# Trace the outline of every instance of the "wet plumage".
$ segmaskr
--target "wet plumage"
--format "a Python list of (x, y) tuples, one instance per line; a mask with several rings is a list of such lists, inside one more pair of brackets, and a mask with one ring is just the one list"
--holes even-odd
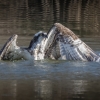
[[(48, 34), (52, 34), (54, 35), (53, 39), (50, 38), (52, 37), (48, 38), (48, 40), (52, 40), (53, 41), (49, 43), (51, 43), (51, 44), (48, 45), (52, 45), (48, 48), (52, 48), (52, 49), (56, 46), (55, 44), (56, 42), (59, 46), (59, 49), (60, 51), (58, 55), (60, 55), (58, 59), (60, 58), (64, 60), (68, 60), (81, 61), (100, 61), (100, 57), (88, 46), (80, 39), (75, 35), (72, 31), (61, 24), (59, 23), (55, 23), (54, 25), (48, 33)], [(54, 53), (49, 54), (54, 56), (52, 57), (55, 57), (55, 59), (57, 58), (54, 54)], [(46, 50), (49, 51), (49, 50), (50, 49)], [(54, 29), (55, 26), (55, 31)], [(52, 31), (53, 28), (53, 33)], [(49, 42), (47, 43), (48, 44)], [(48, 56), (48, 53), (47, 54)]]
[[(30, 43), (28, 48), (21, 48), (16, 45), (16, 38), (11, 38), (9, 39), (1, 50), (1, 58), (3, 58), (3, 59), (7, 57), (8, 61), (11, 57), (14, 59), (17, 59), (19, 57), (23, 57), (25, 59), (29, 59), (34, 58), (34, 60), (37, 60), (50, 59), (48, 58), (53, 59), (59, 60), (58, 59), (66, 60), (83, 61), (95, 61), (99, 62), (100, 61), (100, 57), (88, 46), (71, 31), (71, 30), (59, 23), (55, 23), (50, 29), (47, 33), (41, 31), (37, 33), (33, 36), (33, 38)], [(16, 57), (14, 58), (14, 54)], [(13, 48), (11, 51), (12, 46)], [(13, 42), (8, 42), (11, 41)], [(17, 53), (17, 57), (16, 55)], [(19, 53), (20, 52), (22, 53)]]

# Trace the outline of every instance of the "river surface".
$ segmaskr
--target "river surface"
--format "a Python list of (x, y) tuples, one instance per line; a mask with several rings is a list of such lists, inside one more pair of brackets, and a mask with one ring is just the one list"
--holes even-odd
[[(19, 61), (0, 61), (0, 100), (100, 100), (100, 63), (93, 62), (69, 61), (57, 61), (53, 60), (33, 61), (27, 61), (21, 60)], [(100, 38), (82, 38), (82, 40), (86, 42), (90, 47), (94, 49), (96, 53), (100, 53)], [(18, 42), (19, 40), (18, 45), (25, 47), (27, 47), (32, 37), (19, 37)], [(0, 47), (2, 46), (8, 37), (5, 38), (3, 35), (0, 40)]]

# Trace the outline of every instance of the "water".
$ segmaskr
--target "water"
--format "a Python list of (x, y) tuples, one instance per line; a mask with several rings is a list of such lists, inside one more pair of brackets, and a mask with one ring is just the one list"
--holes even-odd
[(9, 35), (10, 34), (14, 34), (29, 35), (33, 34), (39, 30), (48, 31), (53, 24), (57, 22), (59, 22), (66, 26), (81, 36), (86, 35), (100, 36), (100, 0), (12, 0), (6, 1), (8, 0), (2, 0), (0, 3), (0, 34), (5, 34)]
[[(0, 100), (100, 100), (100, 63), (92, 62), (82, 62), (76, 61), (78, 62), (70, 61), (55, 61), (51, 60), (37, 61), (26, 61), (22, 60), (20, 61), (12, 61), (14, 62), (6, 61), (0, 61)], [(38, 31), (42, 30), (47, 32), (50, 28), (55, 22), (59, 22), (71, 29), (73, 31), (80, 36), (86, 38), (82, 38), (82, 40), (86, 42), (90, 47), (94, 49), (96, 53), (100, 53), (100, 0), (7, 0), (2, 0), (1, 2), (0, 0), (0, 47), (2, 47), (4, 43), (8, 38), (10, 34), (19, 34), (18, 43), (19, 46), (26, 47), (28, 46), (31, 39), (33, 38), (28, 35), (32, 35)], [(23, 36), (25, 35), (26, 37)]]
[[(75, 61), (77, 62), (71, 61), (57, 61), (53, 60), (33, 61), (26, 61), (22, 60), (20, 61), (11, 61), (13, 62), (7, 61), (0, 61), (0, 100), (100, 100), (100, 63), (92, 62), (87, 62)], [(83, 40), (97, 52), (95, 53), (100, 53), (100, 47), (99, 43), (100, 39), (98, 38), (82, 38), (82, 40)], [(28, 46), (29, 42), (32, 37), (24, 37), (20, 36), (18, 41), (19, 41), (18, 45), (19, 43), (22, 47), (23, 45), (26, 47)], [(2, 37), (1, 41), (3, 42), (4, 41), (8, 38)]]

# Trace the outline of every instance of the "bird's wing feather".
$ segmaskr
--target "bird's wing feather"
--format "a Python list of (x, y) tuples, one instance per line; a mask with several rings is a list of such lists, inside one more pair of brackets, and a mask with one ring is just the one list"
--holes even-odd
[(55, 25), (57, 28), (59, 32), (58, 36), (59, 40), (58, 43), (59, 41), (60, 54), (62, 59), (71, 60), (75, 60), (90, 61), (95, 61), (100, 58), (92, 49), (88, 46), (80, 39), (70, 30), (64, 26), (58, 23), (55, 24)]

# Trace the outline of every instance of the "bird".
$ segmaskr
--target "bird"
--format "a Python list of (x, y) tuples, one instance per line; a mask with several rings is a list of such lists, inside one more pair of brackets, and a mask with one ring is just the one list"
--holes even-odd
[(69, 61), (67, 60), (74, 61), (91, 61), (100, 62), (100, 56), (98, 55), (85, 43), (73, 32), (71, 30), (60, 23), (54, 23), (51, 27), (47, 33), (42, 31), (40, 31), (35, 34), (34, 34), (33, 38), (30, 42), (29, 47), (25, 48), (22, 48), (16, 45), (16, 42), (18, 35), (14, 35), (8, 39), (8, 40), (3, 47), (0, 52), (0, 58), (4, 60), (7, 59), (7, 60), (12, 59), (14, 60), (24, 58), (22, 59), (29, 60), (31, 59), (36, 60), (52, 59), (59, 60), (64, 60)]
[(70, 60), (77, 61), (94, 61), (99, 62), (100, 60), (100, 56), (98, 55), (85, 43), (73, 32), (70, 29), (59, 23), (55, 23), (50, 29), (47, 34), (49, 38), (48, 38), (46, 43), (45, 44), (45, 56), (50, 57), (54, 59)]
[[(32, 40), (31, 41), (29, 45), (29, 47), (25, 48), (23, 48), (19, 46), (17, 46), (17, 41), (18, 35), (16, 34), (13, 35), (9, 38), (1, 49), (0, 52), (0, 59), (3, 60), (12, 60), (10, 61), (15, 60), (22, 60), (20, 59), (29, 60), (33, 60), (31, 59), (36, 60), (37, 60), (37, 56), (36, 53), (37, 49), (39, 49), (39, 44), (40, 42), (38, 41), (43, 41), (41, 40), (46, 38), (46, 33), (41, 31), (40, 31), (38, 32), (34, 35)], [(38, 59), (42, 59), (43, 58), (38, 58)]]

